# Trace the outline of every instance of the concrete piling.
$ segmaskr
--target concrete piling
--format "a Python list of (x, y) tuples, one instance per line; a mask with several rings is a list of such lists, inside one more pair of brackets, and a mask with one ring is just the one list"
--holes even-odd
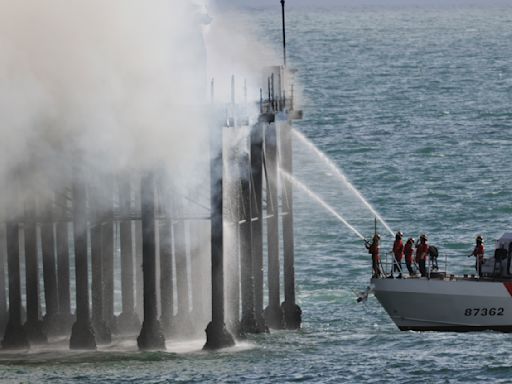
[(27, 320), (24, 326), (28, 338), (31, 344), (41, 344), (47, 342), (47, 337), (43, 330), (43, 324), (40, 317), (40, 297), (38, 256), (37, 247), (36, 207), (35, 201), (31, 200), (26, 201), (24, 227), (25, 265), (26, 279), (26, 300)]
[(102, 223), (103, 215), (101, 207), (101, 195), (98, 190), (98, 186), (90, 186), (89, 191), (90, 229), (91, 272), (91, 292), (92, 318), (91, 318), (97, 344), (111, 344), (111, 331), (105, 319), (104, 289), (105, 273), (103, 259)]
[(226, 259), (224, 265), (224, 272), (228, 277), (225, 284), (226, 296), (226, 321), (228, 329), (233, 335), (238, 336), (242, 334), (241, 326), (240, 305), (240, 297), (241, 293), (240, 282), (240, 235), (239, 231), (240, 213), (240, 170), (238, 166), (238, 161), (240, 149), (238, 142), (241, 130), (241, 128), (236, 121), (235, 125), (225, 129), (225, 140), (224, 145), (226, 156), (224, 161), (225, 173), (223, 198), (226, 202), (223, 208), (226, 222), (225, 227), (227, 231), (224, 235), (224, 241), (226, 242), (224, 255)]
[(54, 225), (52, 211), (52, 203), (50, 200), (46, 205), (42, 212), (41, 235), (41, 240), (43, 268), (43, 277), (44, 295), (46, 307), (46, 313), (44, 317), (44, 330), (49, 335), (55, 335), (60, 333), (59, 329), (61, 325), (58, 319), (58, 303), (57, 280), (57, 275), (55, 253), (55, 238)]
[(212, 319), (206, 329), (206, 343), (203, 349), (212, 350), (228, 347), (234, 345), (234, 340), (232, 335), (227, 331), (225, 323), (224, 302), (224, 275), (223, 220), (223, 150), (222, 146), (223, 140), (223, 126), (212, 128), (210, 135), (210, 196), (211, 216), (210, 220), (211, 232), (211, 272), (212, 280), (211, 284), (212, 304)]
[(209, 308), (208, 291), (210, 276), (209, 248), (204, 245), (208, 244), (209, 234), (209, 228), (206, 221), (191, 221), (189, 230), (195, 237), (196, 241), (192, 242), (191, 257), (191, 278), (194, 283), (194, 289), (191, 293), (191, 298), (192, 310), (191, 317), (194, 319), (204, 319), (211, 312), (211, 308)]
[(171, 220), (165, 219), (160, 222), (160, 235), (159, 239), (160, 243), (160, 268), (161, 276), (160, 280), (161, 302), (161, 316), (160, 318), (162, 329), (166, 335), (172, 334), (173, 328), (174, 304), (173, 270), (172, 234)]
[(135, 306), (134, 302), (135, 298), (134, 292), (135, 282), (134, 257), (132, 244), (133, 236), (133, 223), (129, 216), (131, 213), (131, 187), (129, 178), (124, 178), (119, 181), (119, 201), (121, 218), (120, 227), (121, 275), (122, 305), (122, 311), (117, 320), (118, 333), (129, 334), (136, 332), (140, 327), (140, 321), (135, 312)]
[(116, 320), (114, 316), (114, 224), (113, 201), (113, 182), (111, 176), (109, 174), (103, 178), (102, 187), (102, 201), (101, 236), (101, 251), (103, 274), (103, 315), (106, 325), (112, 333), (117, 333)]
[(6, 325), (8, 320), (7, 306), (6, 285), (6, 277), (5, 273), (6, 259), (6, 243), (5, 226), (0, 224), (0, 334), (3, 334)]
[(159, 214), (162, 218), (159, 222), (159, 239), (160, 261), (160, 323), (163, 331), (166, 336), (172, 335), (174, 328), (174, 295), (173, 272), (173, 256), (172, 233), (172, 218), (170, 208), (171, 195), (169, 191), (169, 186), (167, 177), (162, 173), (158, 179)]
[(251, 169), (250, 156), (249, 152), (243, 152), (239, 158), (240, 192), (240, 211), (241, 215), (239, 219), (240, 243), (241, 281), (242, 314), (241, 316), (241, 329), (242, 333), (257, 333), (258, 331), (254, 309), (254, 282), (252, 252), (252, 229), (251, 196)]
[(180, 203), (176, 203), (174, 211), (178, 216), (172, 227), (174, 234), (174, 257), (176, 268), (177, 307), (177, 317), (176, 319), (177, 325), (183, 332), (187, 332), (189, 317), (190, 316), (189, 311), (190, 306), (189, 301), (188, 272), (187, 274), (187, 254), (186, 231), (185, 221), (183, 219), (183, 210)]
[(54, 218), (56, 222), (55, 228), (56, 236), (57, 268), (58, 307), (59, 330), (61, 334), (69, 335), (74, 319), (71, 313), (70, 273), (69, 248), (68, 199), (67, 193), (64, 191), (55, 195), (55, 213)]
[(270, 328), (279, 329), (283, 329), (283, 313), (280, 304), (280, 274), (279, 251), (279, 220), (278, 197), (278, 178), (277, 155), (277, 137), (275, 123), (266, 125), (265, 134), (265, 159), (266, 187), (267, 229), (268, 265), (267, 271), (268, 285), (268, 305), (265, 310), (265, 319), (267, 324)]
[(155, 178), (153, 172), (146, 172), (141, 179), (141, 209), (143, 268), (144, 318), (142, 328), (137, 340), (138, 345), (140, 350), (158, 350), (165, 349), (165, 339), (162, 333), (158, 319), (156, 284), (156, 247), (155, 224)]
[[(143, 295), (143, 273), (142, 240), (142, 225), (141, 220), (137, 220), (134, 224), (134, 237), (135, 265), (135, 311), (139, 319), (143, 319), (144, 314)], [(140, 196), (138, 201), (140, 207)]]
[[(285, 326), (288, 329), (296, 329), (300, 328), (302, 317), (302, 312), (300, 308), (296, 303), (295, 292), (294, 250), (293, 208), (293, 191), (291, 182), (286, 178), (282, 177), (283, 192), (282, 198), (284, 209), (284, 213), (282, 219), (284, 263), (284, 278), (285, 300), (282, 304), (284, 314)], [(281, 166), (283, 170), (289, 174), (292, 174), (293, 166), (291, 126), (287, 123), (280, 124), (281, 159), (282, 163)]]
[(88, 265), (87, 250), (87, 229), (88, 225), (87, 216), (86, 186), (83, 180), (84, 173), (77, 165), (74, 169), (74, 175), (72, 184), (73, 224), (73, 236), (75, 255), (76, 308), (76, 320), (72, 328), (70, 342), (70, 349), (96, 349), (96, 342), (94, 332), (90, 321), (89, 300)]
[(29, 344), (25, 329), (22, 324), (21, 315), (22, 310), (21, 301), (20, 263), (19, 234), (19, 226), (17, 222), (11, 221), (6, 224), (6, 246), (8, 261), (9, 298), (9, 320), (5, 329), (2, 345), (3, 349), (29, 349)]
[(263, 130), (264, 124), (262, 120), (253, 126), (250, 135), (251, 135), (250, 153), (251, 159), (251, 178), (252, 182), (251, 197), (251, 209), (252, 255), (252, 262), (254, 285), (254, 310), (258, 332), (264, 332), (268, 330), (265, 321), (263, 311), (264, 311), (263, 304), (264, 288), (263, 283), (264, 279), (263, 262), (263, 216), (262, 211), (263, 207), (262, 202), (263, 170)]

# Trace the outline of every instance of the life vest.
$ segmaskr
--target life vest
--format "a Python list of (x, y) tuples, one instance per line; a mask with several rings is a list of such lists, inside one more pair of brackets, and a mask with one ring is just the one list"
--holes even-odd
[(416, 250), (416, 260), (419, 261), (425, 260), (427, 255), (429, 254), (429, 245), (426, 243), (420, 243), (417, 249)]
[(403, 243), (401, 239), (396, 239), (393, 246), (393, 252), (396, 260), (401, 261), (403, 256), (404, 251), (404, 247)]
[(413, 243), (407, 242), (404, 248), (404, 253), (406, 261), (406, 262), (411, 263), (412, 261), (412, 256), (414, 251), (413, 247)]
[(369, 251), (368, 251), (372, 256), (372, 260), (375, 261), (379, 262), (380, 260), (380, 250), (379, 246), (374, 243), (372, 243), (369, 248)]
[(484, 256), (485, 249), (483, 244), (477, 244), (475, 247), (473, 252), (473, 256), (477, 257), (479, 260), (483, 260)]

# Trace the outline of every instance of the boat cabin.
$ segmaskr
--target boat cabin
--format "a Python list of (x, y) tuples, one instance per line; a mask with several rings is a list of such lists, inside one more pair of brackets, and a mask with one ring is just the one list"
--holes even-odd
[(512, 232), (508, 232), (503, 234), (501, 238), (496, 241), (494, 253), (491, 257), (487, 257), (484, 264), (482, 266), (482, 275), (486, 277), (505, 278), (512, 278), (511, 262), (512, 256)]

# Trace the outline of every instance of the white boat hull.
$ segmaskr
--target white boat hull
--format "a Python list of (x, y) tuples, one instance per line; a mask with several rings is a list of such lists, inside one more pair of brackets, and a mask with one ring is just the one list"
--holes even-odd
[(441, 279), (411, 278), (413, 279), (372, 279), (375, 296), (400, 330), (431, 331), (466, 331), (493, 330), (507, 332), (512, 332), (512, 282), (489, 281), (474, 279), (459, 279), (455, 280)]

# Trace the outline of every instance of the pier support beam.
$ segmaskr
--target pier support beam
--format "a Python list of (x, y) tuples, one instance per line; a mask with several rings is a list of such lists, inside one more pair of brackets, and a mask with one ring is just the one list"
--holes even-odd
[(84, 176), (78, 167), (74, 169), (73, 176), (72, 198), (73, 200), (73, 232), (74, 238), (75, 260), (76, 292), (76, 322), (73, 324), (70, 341), (70, 349), (96, 349), (96, 343), (93, 329), (90, 322), (89, 301), (87, 245), (87, 219), (86, 188), (84, 182), (78, 178)]
[(252, 254), (251, 193), (251, 188), (250, 184), (251, 178), (251, 169), (250, 156), (249, 152), (243, 151), (239, 160), (240, 176), (240, 202), (242, 217), (240, 217), (240, 223), (239, 227), (240, 235), (240, 253), (241, 275), (241, 294), (242, 302), (241, 333), (257, 333), (258, 329), (255, 316), (254, 307), (254, 280)]
[(204, 349), (209, 350), (213, 350), (233, 346), (234, 342), (233, 336), (227, 331), (225, 324), (224, 301), (224, 266), (223, 243), (223, 152), (222, 148), (223, 138), (222, 126), (212, 128), (210, 135), (210, 154), (211, 158), (210, 175), (211, 215), (211, 262), (212, 284), (212, 319), (206, 329), (206, 335), (207, 339)]
[(142, 328), (137, 340), (138, 345), (140, 350), (161, 350), (165, 349), (165, 339), (161, 331), (160, 324), (157, 318), (156, 271), (156, 247), (155, 224), (155, 178), (153, 172), (148, 172), (141, 178), (141, 205), (142, 227), (143, 268), (144, 280), (144, 319)]
[(35, 213), (36, 209), (35, 201), (28, 201), (26, 208), (24, 226), (25, 258), (26, 286), (26, 300), (27, 320), (24, 326), (29, 340), (31, 344), (42, 344), (47, 343), (47, 337), (43, 331), (43, 324), (40, 318), (39, 307), (40, 309), (39, 272), (38, 263), (37, 240), (36, 217)]
[(102, 207), (105, 208), (103, 213), (101, 229), (101, 249), (103, 273), (103, 318), (107, 326), (112, 333), (117, 333), (116, 320), (114, 316), (114, 231), (113, 208), (113, 184), (111, 176), (106, 176), (103, 180)]
[(207, 319), (211, 311), (209, 304), (209, 298), (210, 274), (210, 255), (209, 248), (203, 245), (208, 243), (210, 238), (209, 231), (209, 221), (192, 221), (190, 227), (190, 233), (195, 234), (191, 244), (191, 277), (194, 289), (192, 292), (192, 312), (191, 316), (195, 319)]
[(269, 299), (267, 308), (265, 310), (265, 319), (267, 324), (270, 328), (279, 329), (283, 329), (283, 312), (280, 303), (280, 274), (279, 251), (279, 221), (278, 198), (278, 192), (277, 143), (276, 124), (272, 123), (266, 126), (265, 135), (265, 167), (267, 186), (266, 190), (267, 200), (267, 235), (268, 257), (267, 273), (268, 279), (268, 291)]
[(1, 346), (5, 349), (29, 349), (29, 344), (28, 339), (24, 328), (21, 322), (21, 294), (20, 271), (19, 248), (19, 230), (18, 223), (12, 222), (8, 222), (6, 226), (6, 245), (8, 258), (9, 300), (9, 320), (7, 324)]
[(128, 218), (131, 212), (131, 191), (129, 179), (124, 179), (119, 182), (119, 202), (122, 219), (120, 223), (120, 240), (121, 262), (121, 278), (122, 300), (122, 311), (117, 320), (118, 331), (125, 334), (137, 332), (140, 328), (140, 322), (138, 317), (135, 312), (134, 305), (134, 286), (135, 282), (134, 275), (134, 258), (132, 246), (133, 232), (132, 220)]
[[(135, 253), (135, 306), (135, 311), (139, 319), (143, 319), (144, 315), (143, 292), (143, 277), (142, 234), (142, 225), (141, 220), (137, 220), (134, 224), (135, 248), (134, 247)], [(140, 197), (138, 201), (140, 207)]]
[(264, 120), (260, 118), (260, 121), (252, 127), (251, 134), (251, 144), (250, 148), (251, 158), (252, 184), (251, 203), (252, 223), (251, 221), (252, 243), (252, 255), (254, 283), (254, 308), (257, 327), (259, 332), (263, 332), (268, 331), (263, 315), (263, 278), (264, 274), (263, 267), (263, 225), (262, 202), (263, 168), (263, 136)]
[[(285, 326), (288, 329), (299, 329), (302, 321), (302, 312), (300, 308), (296, 303), (295, 292), (294, 251), (293, 207), (293, 191), (291, 182), (285, 177), (282, 178), (283, 192), (282, 198), (284, 210), (282, 222), (283, 230), (284, 272), (285, 300), (282, 304), (284, 314)], [(292, 143), (292, 134), (290, 124), (286, 123), (280, 124), (281, 159), (282, 163), (281, 166), (283, 170), (289, 174), (292, 174), (293, 168)]]
[(48, 202), (42, 213), (43, 220), (41, 224), (41, 239), (43, 266), (43, 271), (44, 293), (46, 308), (46, 313), (44, 317), (44, 330), (50, 335), (55, 335), (59, 334), (61, 325), (58, 318), (58, 304), (57, 281), (57, 276), (55, 254), (55, 247), (54, 243), (55, 237), (52, 210), (52, 202)]
[(55, 215), (57, 222), (55, 227), (56, 233), (57, 263), (57, 276), (58, 298), (58, 315), (60, 327), (60, 334), (69, 335), (72, 325), (74, 321), (74, 317), (71, 312), (70, 276), (69, 247), (68, 205), (68, 196), (64, 191), (56, 195), (56, 200)]
[[(171, 219), (165, 219), (161, 221), (159, 232), (160, 250), (160, 276), (161, 306), (161, 323), (163, 331), (166, 335), (170, 335), (173, 331), (174, 299), (173, 277), (172, 240), (171, 235)], [(164, 210), (164, 214), (169, 215), (168, 211)]]
[(6, 325), (8, 320), (7, 306), (6, 285), (6, 277), (5, 273), (6, 259), (6, 245), (5, 226), (0, 225), (0, 334), (3, 334)]
[(104, 289), (104, 277), (102, 229), (101, 195), (98, 191), (98, 186), (94, 185), (89, 188), (89, 208), (91, 213), (90, 232), (91, 254), (91, 293), (92, 315), (92, 324), (94, 331), (97, 344), (111, 344), (111, 331), (105, 320)]
[(172, 238), (172, 222), (170, 208), (170, 202), (171, 198), (169, 181), (164, 172), (161, 172), (158, 178), (158, 183), (159, 209), (160, 215), (165, 218), (160, 220), (159, 233), (160, 265), (160, 302), (161, 310), (160, 319), (162, 330), (166, 336), (170, 336), (174, 330), (173, 318), (174, 314), (174, 298), (173, 275), (173, 261)]
[(228, 231), (224, 233), (224, 249), (225, 265), (224, 272), (227, 277), (225, 284), (226, 296), (226, 324), (228, 329), (235, 337), (242, 335), (241, 324), (241, 313), (240, 298), (241, 294), (240, 281), (240, 235), (239, 231), (240, 213), (240, 179), (239, 158), (240, 147), (239, 138), (241, 129), (237, 124), (225, 129), (224, 150), (225, 155), (224, 186), (223, 196), (225, 202), (224, 207), (225, 227)]
[(174, 232), (174, 257), (176, 266), (177, 300), (177, 312), (176, 325), (182, 332), (186, 334), (191, 331), (189, 323), (190, 310), (189, 303), (189, 294), (187, 266), (187, 253), (186, 232), (185, 221), (182, 219), (183, 213), (182, 207), (180, 202), (176, 203), (174, 212), (179, 218), (172, 227)]

